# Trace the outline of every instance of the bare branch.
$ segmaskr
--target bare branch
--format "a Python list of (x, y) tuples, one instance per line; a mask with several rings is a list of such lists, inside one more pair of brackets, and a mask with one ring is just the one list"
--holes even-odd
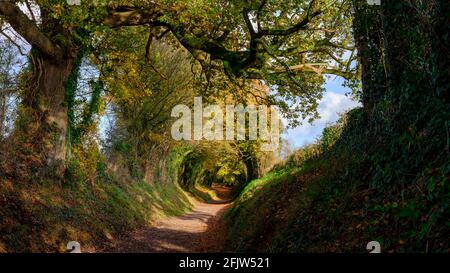
[(37, 22), (36, 18), (34, 14), (30, 4), (28, 0), (25, 0), (25, 4), (29, 12), (32, 19), (32, 21)]
[(249, 10), (244, 8), (242, 11), (243, 16), (247, 27), (249, 31), (251, 36), (253, 37), (255, 34), (256, 33), (252, 23), (249, 17)]
[(0, 34), (1, 34), (6, 38), (17, 48), (19, 52), (22, 56), (26, 56), (26, 55), (23, 51), (21, 46), (14, 41), (11, 37), (0, 28)]
[(166, 80), (167, 78), (164, 74), (157, 70), (155, 66), (152, 64), (150, 54), (151, 46), (153, 39), (155, 36), (153, 30), (151, 30), (147, 41), (146, 48), (146, 52), (145, 56), (147, 61), (147, 64), (151, 67), (154, 72), (158, 74), (159, 77)]

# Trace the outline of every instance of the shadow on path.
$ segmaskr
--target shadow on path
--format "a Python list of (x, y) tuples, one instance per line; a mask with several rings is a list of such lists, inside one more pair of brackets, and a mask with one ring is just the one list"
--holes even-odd
[(221, 228), (220, 219), (222, 214), (231, 204), (226, 191), (230, 189), (223, 188), (218, 190), (218, 196), (222, 200), (212, 201), (215, 203), (204, 203), (194, 200), (194, 210), (182, 216), (170, 217), (158, 221), (154, 226), (134, 231), (129, 237), (117, 240), (107, 252), (134, 253), (173, 252), (219, 252), (223, 249), (224, 235)]

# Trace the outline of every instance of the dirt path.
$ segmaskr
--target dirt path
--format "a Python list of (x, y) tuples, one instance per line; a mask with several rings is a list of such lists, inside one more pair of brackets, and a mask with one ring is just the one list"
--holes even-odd
[(212, 204), (204, 203), (193, 200), (194, 206), (193, 210), (185, 215), (166, 218), (159, 221), (153, 226), (133, 232), (130, 237), (118, 242), (112, 251), (125, 253), (128, 252), (136, 253), (167, 252), (221, 252), (224, 240), (223, 231), (220, 224), (220, 216), (230, 204), (216, 202)]

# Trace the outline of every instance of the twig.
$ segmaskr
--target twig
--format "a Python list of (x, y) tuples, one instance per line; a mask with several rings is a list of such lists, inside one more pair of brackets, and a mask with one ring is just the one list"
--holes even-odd
[(22, 56), (26, 56), (26, 55), (23, 51), (20, 45), (18, 44), (8, 35), (1, 29), (0, 30), (0, 34), (1, 34), (6, 38), (17, 48), (19, 52)]

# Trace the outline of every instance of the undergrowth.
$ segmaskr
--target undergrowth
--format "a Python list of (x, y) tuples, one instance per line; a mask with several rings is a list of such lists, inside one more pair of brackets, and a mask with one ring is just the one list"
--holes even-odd
[(369, 241), (380, 241), (383, 252), (445, 252), (449, 250), (448, 232), (450, 227), (449, 207), (450, 201), (449, 191), (450, 163), (445, 153), (437, 154), (428, 160), (422, 169), (391, 182), (390, 175), (396, 170), (377, 168), (375, 164), (385, 152), (369, 141), (368, 132), (364, 126), (362, 110), (357, 108), (345, 116), (335, 125), (325, 129), (322, 138), (315, 144), (297, 151), (284, 162), (263, 177), (249, 183), (241, 193), (231, 210), (225, 216), (228, 226), (228, 246), (230, 251), (283, 252), (366, 252), (366, 246)]
[(74, 149), (74, 156), (68, 165), (65, 180), (32, 178), (33, 180), (21, 181), (5, 178), (0, 179), (0, 252), (64, 252), (68, 241), (79, 241), (83, 251), (103, 251), (108, 252), (118, 237), (126, 236), (133, 229), (150, 224), (161, 216), (179, 215), (184, 213), (192, 207), (188, 197), (178, 185), (177, 171), (180, 157), (176, 149), (170, 154), (165, 163), (167, 176), (154, 174), (151, 180), (135, 179), (127, 172), (127, 167), (118, 168), (116, 159), (116, 166), (111, 166), (100, 152), (94, 146), (87, 149)]

